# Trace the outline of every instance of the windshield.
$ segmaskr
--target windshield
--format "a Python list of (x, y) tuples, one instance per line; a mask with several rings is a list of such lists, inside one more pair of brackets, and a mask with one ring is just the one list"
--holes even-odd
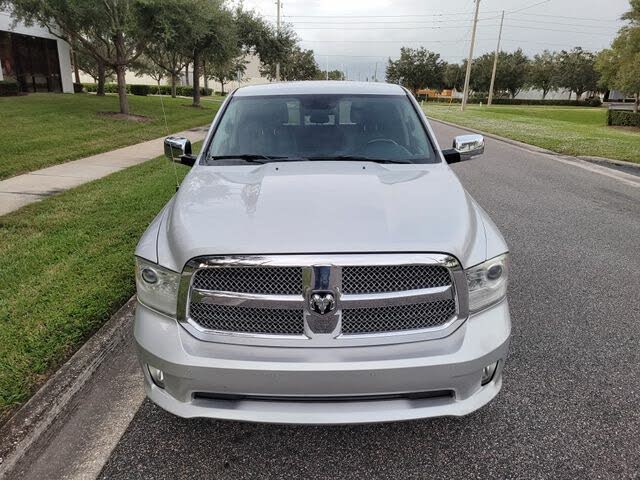
[(298, 160), (367, 160), (398, 163), (436, 163), (440, 161), (434, 152), (424, 127), (410, 100), (404, 95), (320, 95), (235, 97), (231, 99), (218, 126), (205, 158), (205, 163), (213, 165), (222, 160), (235, 158), (262, 163), (267, 161)]

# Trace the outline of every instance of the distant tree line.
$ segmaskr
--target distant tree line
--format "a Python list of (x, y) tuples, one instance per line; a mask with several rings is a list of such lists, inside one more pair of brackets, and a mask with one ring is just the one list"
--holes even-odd
[[(540, 89), (543, 99), (551, 92), (561, 89), (569, 91), (578, 100), (584, 93), (616, 89), (626, 95), (635, 96), (635, 112), (640, 104), (640, 0), (630, 0), (631, 10), (623, 15), (622, 19), (629, 22), (619, 32), (611, 47), (596, 54), (577, 47), (571, 50), (551, 51), (546, 50), (529, 58), (519, 49), (512, 52), (499, 52), (494, 95), (513, 98), (524, 88)], [(403, 47), (397, 60), (389, 59), (386, 71), (387, 82), (400, 83), (413, 91), (426, 88), (463, 90), (467, 61), (460, 64), (445, 62), (438, 53), (422, 48), (411, 48)], [(489, 92), (495, 53), (487, 53), (473, 60), (470, 81), (470, 90), (477, 95), (485, 95)]]
[(140, 75), (148, 75), (159, 84), (164, 78), (170, 82), (174, 97), (179, 77), (190, 68), (193, 75), (193, 106), (200, 106), (200, 78), (220, 82), (221, 88), (246, 70), (245, 56), (250, 52), (259, 55), (261, 74), (275, 79), (276, 64), (280, 63), (282, 80), (295, 80), (319, 78), (321, 72), (315, 60), (313, 51), (302, 49), (293, 30), (285, 24), (278, 32), (271, 24), (254, 12), (245, 10), (242, 6), (230, 7), (222, 0), (103, 0), (99, 1), (39, 0), (0, 0), (0, 7), (9, 7), (17, 20), (46, 27), (55, 35), (71, 44), (75, 56), (74, 63), (94, 78), (98, 85), (97, 94), (104, 95), (104, 85), (108, 78), (116, 76), (121, 114), (129, 114), (125, 73), (128, 69)]
[[(533, 88), (541, 90), (544, 98), (551, 92), (562, 88), (576, 94), (576, 99), (586, 92), (595, 91), (598, 87), (599, 74), (596, 68), (596, 55), (577, 47), (569, 51), (551, 52), (547, 50), (529, 59), (521, 49), (511, 52), (499, 52), (494, 91), (498, 98), (502, 96), (513, 98), (524, 88)], [(387, 81), (401, 84), (414, 91), (426, 88), (463, 90), (467, 61), (460, 64), (444, 62), (438, 53), (432, 52), (422, 47), (414, 49), (402, 47), (400, 57), (396, 60), (389, 60), (386, 70)], [(470, 90), (477, 95), (486, 95), (489, 91), (494, 61), (494, 53), (487, 53), (473, 60), (470, 81)]]

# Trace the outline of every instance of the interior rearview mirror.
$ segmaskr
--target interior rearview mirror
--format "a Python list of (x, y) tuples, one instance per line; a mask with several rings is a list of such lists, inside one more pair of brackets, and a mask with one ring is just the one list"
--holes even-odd
[(195, 164), (196, 157), (192, 153), (192, 149), (190, 140), (184, 137), (171, 136), (164, 139), (164, 150), (165, 156), (173, 161), (178, 161), (183, 164), (190, 166)]
[(478, 134), (471, 134), (467, 135), (455, 136), (453, 143), (453, 148), (441, 151), (447, 163), (456, 163), (462, 161), (468, 160), (473, 157), (484, 153), (485, 144), (484, 137)]

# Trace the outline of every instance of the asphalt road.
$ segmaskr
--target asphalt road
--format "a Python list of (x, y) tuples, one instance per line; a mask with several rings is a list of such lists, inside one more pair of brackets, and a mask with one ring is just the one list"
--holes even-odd
[[(101, 478), (232, 478), (485, 478), (640, 478), (640, 241), (640, 186), (489, 139), (484, 157), (453, 166), (465, 186), (494, 219), (511, 246), (512, 264), (509, 298), (514, 325), (510, 357), (505, 368), (503, 391), (491, 404), (467, 417), (362, 426), (315, 427), (259, 425), (207, 420), (181, 420), (144, 400), (101, 471)], [(440, 142), (447, 147), (460, 130), (434, 124)]]

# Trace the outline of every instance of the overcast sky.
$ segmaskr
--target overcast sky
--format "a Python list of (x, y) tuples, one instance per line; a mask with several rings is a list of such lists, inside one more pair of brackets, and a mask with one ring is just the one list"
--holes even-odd
[[(389, 57), (397, 58), (401, 46), (417, 47), (422, 46), (439, 53), (449, 62), (460, 62), (468, 53), (474, 7), (474, 0), (282, 0), (282, 18), (295, 29), (304, 48), (313, 49), (320, 67), (324, 69), (328, 60), (330, 70), (345, 69), (352, 80), (372, 78), (377, 64), (378, 78), (384, 80), (384, 68)], [(595, 51), (610, 45), (617, 31), (624, 24), (618, 18), (630, 8), (627, 0), (495, 0), (481, 0), (476, 46), (474, 56), (495, 50), (498, 34), (501, 10), (506, 11), (503, 35), (502, 50), (511, 51), (521, 47), (529, 56), (546, 49), (554, 50), (569, 49), (576, 46)], [(275, 23), (276, 0), (244, 0), (245, 7), (257, 11)]]

